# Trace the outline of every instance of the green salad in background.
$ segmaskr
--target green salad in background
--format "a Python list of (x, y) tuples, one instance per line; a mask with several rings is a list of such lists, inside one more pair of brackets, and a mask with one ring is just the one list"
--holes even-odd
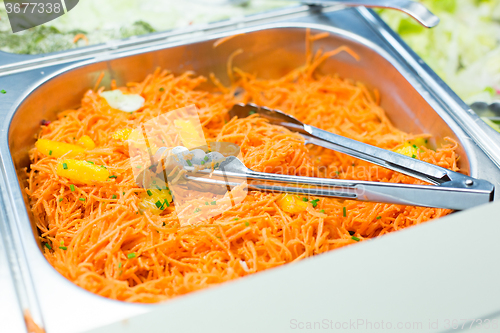
[(404, 41), (468, 104), (478, 101), (483, 101), (489, 103), (500, 98), (500, 0), (422, 0), (420, 1), (442, 20), (434, 29), (426, 29), (404, 14), (394, 11), (384, 10), (379, 13), (390, 27), (400, 34)]
[(145, 34), (158, 31), (164, 31), (188, 26), (194, 24), (206, 23), (243, 16), (276, 8), (292, 5), (294, 2), (275, 0), (254, 0), (248, 1), (236, 0), (193, 0), (189, 1), (179, 0), (80, 0), (77, 6), (66, 14), (41, 26), (35, 27), (26, 31), (13, 34), (11, 30), (3, 0), (0, 0), (0, 51), (24, 54), (37, 54), (55, 52)]

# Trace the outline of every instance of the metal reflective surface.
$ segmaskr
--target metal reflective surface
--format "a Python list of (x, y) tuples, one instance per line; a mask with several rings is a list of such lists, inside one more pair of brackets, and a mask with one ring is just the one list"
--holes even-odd
[[(155, 305), (130, 304), (102, 298), (81, 289), (64, 278), (51, 267), (42, 255), (23, 189), (24, 170), (29, 164), (28, 152), (33, 145), (42, 119), (53, 119), (58, 111), (78, 105), (84, 92), (93, 86), (100, 72), (106, 73), (102, 83), (108, 86), (113, 78), (119, 86), (129, 81), (141, 80), (159, 66), (180, 73), (190, 70), (206, 76), (212, 72), (227, 84), (226, 63), (229, 55), (239, 47), (245, 51), (234, 59), (234, 65), (264, 78), (276, 78), (305, 62), (305, 28), (311, 28), (313, 33), (328, 31), (331, 35), (314, 43), (317, 48), (330, 49), (343, 45), (349, 46), (362, 57), (359, 62), (346, 55), (340, 55), (327, 61), (320, 69), (323, 73), (334, 73), (364, 82), (369, 89), (378, 88), (382, 97), (382, 105), (395, 125), (405, 131), (415, 133), (425, 132), (434, 135), (433, 145), (440, 145), (448, 136), (460, 142), (460, 166), (463, 171), (476, 178), (484, 178), (498, 186), (500, 177), (499, 169), (488, 156), (495, 156), (485, 144), (480, 145), (488, 155), (479, 148), (480, 136), (484, 135), (480, 128), (470, 128), (467, 107), (412, 53), (369, 11), (364, 9), (348, 9), (329, 12), (309, 12), (306, 16), (273, 18), (274, 22), (246, 28), (244, 24), (236, 31), (232, 30), (208, 35), (185, 35), (181, 40), (162, 42), (156, 41), (149, 46), (143, 44), (139, 49), (116, 53), (100, 53), (87, 62), (70, 65), (59, 64), (2, 77), (0, 83), (9, 88), (0, 105), (0, 116), (2, 127), (0, 131), (0, 184), (5, 213), (4, 223), (9, 226), (5, 236), (14, 240), (11, 249), (16, 262), (12, 263), (21, 274), (16, 275), (14, 282), (27, 297), (20, 299), (21, 308), (30, 310), (36, 323), (42, 324), (49, 333), (80, 332), (146, 312)], [(214, 48), (213, 44), (216, 39), (237, 33), (243, 33)], [(323, 256), (336, 256), (335, 252)], [(177, 300), (170, 301), (173, 306)], [(196, 293), (188, 297), (197, 297)]]

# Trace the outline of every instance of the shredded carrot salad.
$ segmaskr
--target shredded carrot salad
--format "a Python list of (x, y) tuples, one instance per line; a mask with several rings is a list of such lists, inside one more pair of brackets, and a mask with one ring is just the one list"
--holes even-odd
[[(144, 106), (136, 112), (128, 113), (112, 109), (99, 94), (104, 88), (87, 91), (78, 109), (61, 111), (56, 120), (42, 127), (38, 138), (74, 144), (84, 135), (94, 140), (95, 148), (74, 151), (72, 158), (91, 162), (106, 169), (111, 178), (97, 183), (86, 184), (75, 182), (57, 174), (58, 163), (65, 158), (42, 154), (37, 147), (30, 152), (31, 165), (26, 189), (39, 231), (45, 257), (64, 276), (86, 290), (105, 297), (130, 302), (157, 302), (345, 246), (447, 215), (451, 210), (354, 201), (320, 197), (297, 197), (290, 201), (281, 194), (250, 191), (242, 203), (211, 219), (204, 225), (180, 227), (172, 204), (159, 214), (139, 209), (141, 196), (146, 190), (136, 185), (130, 165), (127, 142), (119, 139), (125, 129), (131, 129), (160, 114), (195, 103), (200, 112), (200, 120), (207, 140), (227, 141), (241, 145), (242, 159), (246, 166), (257, 171), (347, 179), (423, 184), (413, 178), (363, 162), (337, 152), (306, 145), (300, 135), (269, 123), (256, 115), (243, 119), (229, 119), (228, 110), (237, 102), (250, 102), (284, 111), (304, 122), (335, 133), (386, 149), (397, 149), (418, 138), (427, 139), (428, 135), (410, 135), (395, 128), (379, 105), (378, 93), (369, 91), (363, 84), (333, 75), (319, 75), (314, 70), (327, 58), (343, 50), (356, 55), (346, 47), (329, 52), (312, 54), (309, 50), (306, 65), (277, 80), (261, 80), (234, 67), (232, 87), (223, 87), (215, 79), (219, 92), (206, 92), (197, 87), (208, 79), (191, 73), (176, 75), (159, 69), (139, 83), (132, 82), (120, 88), (124, 93), (141, 95), (145, 100)], [(456, 141), (449, 139), (449, 143), (434, 150), (423, 144), (416, 147), (413, 157), (457, 171)], [(320, 38), (312, 36), (309, 41)]]

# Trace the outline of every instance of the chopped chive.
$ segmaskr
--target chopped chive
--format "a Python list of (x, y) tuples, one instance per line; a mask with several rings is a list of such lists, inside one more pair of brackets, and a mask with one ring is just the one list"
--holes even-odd
[(115, 178), (116, 180), (117, 176), (116, 175), (112, 175), (112, 176), (107, 177), (110, 178)]
[(70, 184), (70, 189), (73, 193), (75, 190), (75, 188), (73, 184)]
[(60, 246), (59, 249), (66, 250), (67, 250), (67, 247), (65, 246)]
[(114, 193), (112, 196), (112, 199), (116, 199), (117, 197)]
[(312, 205), (314, 208), (317, 207), (317, 206), (319, 199), (316, 199), (311, 201)]
[(85, 201), (85, 198), (79, 198), (80, 201)]
[(64, 163), (62, 164), (63, 168), (64, 169), (68, 169), (68, 167), (66, 163)]
[(162, 87), (160, 88), (159, 89), (160, 92), (162, 92), (166, 90)]
[(157, 208), (160, 208), (162, 205), (161, 201), (158, 200), (155, 204)]
[(205, 163), (205, 161), (201, 161), (201, 165), (204, 165)]
[(206, 200), (205, 205), (209, 205), (209, 202), (207, 201)]
[(168, 208), (170, 205), (167, 199), (164, 199), (164, 205), (165, 203)]
[(381, 219), (381, 216), (377, 216), (376, 219)]
[(118, 264), (118, 268), (121, 268), (122, 267), (122, 263), (121, 262)]
[(240, 219), (238, 218), (234, 218), (234, 221), (238, 221)]
[(205, 156), (204, 159), (204, 161), (208, 161), (209, 157), (207, 156)]
[(0, 89), (0, 93), (5, 94), (6, 94), (6, 90), (2, 89), (1, 91)]
[(215, 169), (219, 167), (219, 163), (216, 163), (215, 168), (214, 166)]
[(49, 156), (52, 155), (52, 150), (49, 151)]
[(190, 166), (192, 166), (192, 164), (191, 160), (186, 160), (187, 164)]
[(133, 251), (131, 254), (130, 252), (127, 256), (128, 259), (131, 259), (136, 258), (136, 255)]
[(152, 196), (154, 194), (149, 190), (147, 190), (147, 192), (148, 196)]
[(253, 110), (249, 112), (249, 115), (252, 115), (256, 113), (256, 111), (253, 111)]
[(198, 206), (194, 211), (194, 213), (200, 212), (201, 210)]
[(106, 169), (108, 169), (103, 165), (102, 165), (99, 167)]
[(427, 138), (425, 141), (426, 145), (428, 142)]
[(94, 165), (95, 163), (91, 161), (86, 161), (89, 163)]
[(414, 148), (418, 148), (417, 147), (414, 143), (413, 146)]
[(307, 202), (308, 202), (308, 198), (306, 197), (304, 197), (303, 196), (302, 201)]
[(125, 195), (125, 192), (122, 192), (122, 195)]
[(337, 176), (338, 175), (341, 173), (338, 171), (335, 172)]
[(350, 238), (358, 242), (360, 241), (360, 238), (356, 237), (357, 236), (353, 236)]
[(137, 165), (136, 168), (139, 169), (142, 167), (139, 165)]
[(245, 226), (249, 226), (250, 225), (249, 222), (245, 222)]
[(47, 243), (45, 243), (44, 246), (48, 248), (50, 250), (52, 250), (52, 247)]
[(319, 211), (322, 213), (325, 214), (325, 210), (323, 209)]
[(216, 201), (212, 201), (211, 204), (212, 205), (216, 205), (217, 202)]
[(343, 217), (346, 217), (346, 207), (343, 207)]
[(63, 200), (63, 198), (59, 198), (59, 202), (62, 202)]
[(416, 158), (416, 154), (415, 156), (413, 153), (412, 158)]

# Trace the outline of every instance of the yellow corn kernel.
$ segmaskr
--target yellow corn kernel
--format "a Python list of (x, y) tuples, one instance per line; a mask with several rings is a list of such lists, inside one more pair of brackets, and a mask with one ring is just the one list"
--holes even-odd
[(87, 149), (94, 149), (96, 146), (94, 142), (89, 136), (85, 135), (84, 134), (77, 142), (77, 144)]
[(71, 144), (55, 141), (44, 139), (39, 139), (35, 144), (36, 148), (44, 155), (53, 157), (58, 158), (64, 156), (69, 157), (73, 157), (85, 151), (85, 149), (78, 145)]
[(415, 158), (417, 157), (418, 149), (409, 144), (405, 144), (404, 146), (399, 148), (395, 150), (393, 150), (397, 153), (405, 155), (409, 157)]
[(297, 195), (289, 194), (283, 194), (277, 201), (278, 206), (284, 211), (288, 213), (298, 213), (302, 212), (306, 210), (308, 206), (308, 203), (300, 199)]
[(181, 138), (182, 143), (186, 148), (190, 149), (206, 145), (206, 142), (203, 135), (203, 131), (201, 129), (197, 130), (192, 122), (188, 120), (183, 120), (177, 119), (179, 120), (174, 120), (174, 124), (178, 130)]
[(132, 129), (126, 128), (125, 129), (121, 129), (116, 131), (112, 134), (112, 138), (116, 140), (120, 140), (123, 141), (127, 140), (132, 132)]
[(142, 210), (149, 210), (155, 214), (159, 214), (165, 209), (169, 206), (172, 201), (172, 197), (169, 193), (169, 190), (148, 189), (147, 191), (140, 194), (139, 196), (141, 200), (138, 206)]
[(71, 159), (60, 160), (57, 166), (56, 171), (59, 176), (67, 178), (73, 181), (76, 181), (81, 183), (90, 184), (96, 182), (103, 182), (109, 179), (109, 172), (106, 168), (90, 163), (86, 161)]

